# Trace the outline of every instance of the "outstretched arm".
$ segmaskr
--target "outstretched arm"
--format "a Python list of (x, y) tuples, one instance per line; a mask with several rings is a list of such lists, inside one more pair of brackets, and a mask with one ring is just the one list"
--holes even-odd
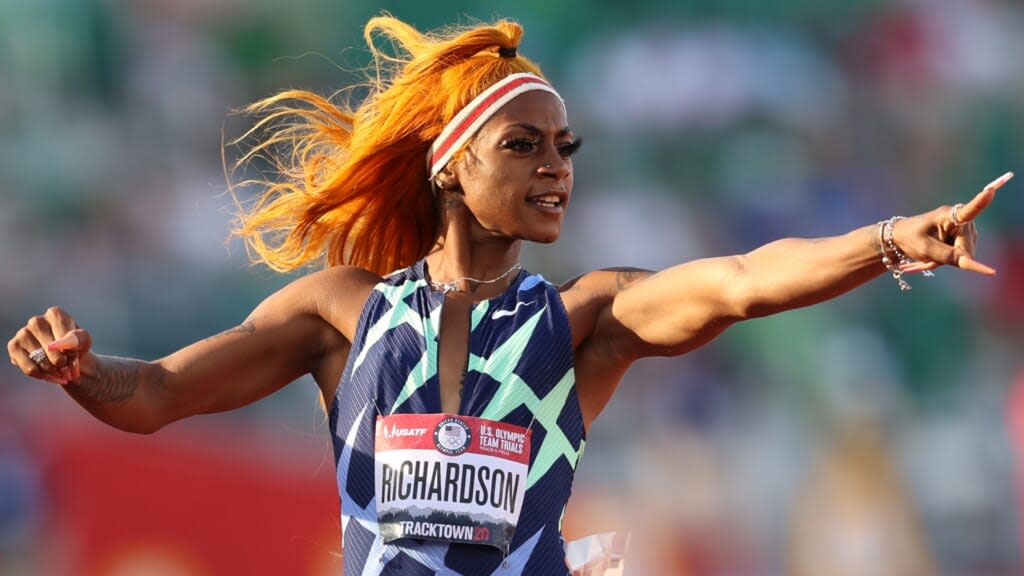
[[(786, 239), (772, 242), (743, 255), (695, 261), (664, 270), (615, 295), (604, 319), (595, 329), (606, 328), (611, 335), (617, 334), (631, 357), (680, 354), (707, 343), (733, 323), (818, 303), (838, 296), (887, 271), (881, 257), (888, 254), (894, 270), (921, 271), (947, 265), (983, 274), (995, 274), (994, 270), (973, 259), (976, 231), (973, 220), (992, 202), (996, 190), (1013, 175), (1008, 173), (989, 185), (965, 205), (940, 207), (922, 214), (893, 222), (891, 226), (869, 225), (840, 236), (820, 239)], [(898, 265), (896, 247), (914, 262)]]
[[(270, 394), (305, 373), (317, 373), (327, 357), (346, 348), (361, 307), (373, 284), (373, 275), (357, 269), (335, 268), (299, 279), (263, 301), (241, 325), (188, 346), (164, 358), (152, 362), (93, 354), (91, 334), (77, 326), (73, 318), (60, 308), (50, 308), (44, 315), (31, 318), (8, 344), (11, 361), (30, 376), (61, 384), (71, 397), (99, 420), (127, 431), (149, 433), (169, 423), (194, 414), (218, 412), (240, 407)], [(36, 363), (29, 355), (40, 348), (46, 352), (46, 358)]]
[[(588, 428), (612, 396), (626, 370), (638, 357), (681, 354), (706, 344), (736, 322), (818, 303), (838, 296), (885, 272), (919, 272), (947, 265), (983, 274), (995, 274), (993, 269), (973, 259), (976, 236), (974, 220), (992, 202), (996, 190), (1013, 175), (1008, 173), (987, 186), (966, 205), (946, 206), (913, 217), (867, 226), (840, 236), (820, 239), (786, 239), (773, 242), (742, 255), (692, 261), (657, 273), (635, 269), (614, 269), (593, 271), (562, 285), (562, 298), (571, 317), (580, 405)], [(906, 254), (908, 261), (900, 264), (897, 250)], [(891, 268), (882, 263), (882, 255), (889, 255)]]

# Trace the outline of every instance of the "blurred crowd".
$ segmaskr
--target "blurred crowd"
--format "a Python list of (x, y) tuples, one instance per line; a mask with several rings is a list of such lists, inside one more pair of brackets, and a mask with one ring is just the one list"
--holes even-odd
[[(563, 237), (556, 245), (526, 247), (523, 264), (557, 282), (598, 266), (663, 267), (694, 258), (743, 252), (778, 237), (832, 235), (887, 218), (966, 200), (1005, 170), (1024, 172), (1024, 6), (1010, 0), (904, 0), (860, 2), (668, 2), (517, 2), (502, 10), (484, 2), (394, 3), (376, 7), (332, 0), (277, 2), (236, 0), (0, 0), (0, 328), (8, 339), (27, 317), (59, 303), (91, 330), (102, 353), (153, 358), (238, 323), (262, 298), (290, 279), (250, 266), (243, 246), (227, 238), (234, 205), (226, 191), (235, 150), (223, 146), (253, 121), (231, 111), (282, 88), (302, 87), (328, 94), (363, 77), (362, 24), (384, 7), (422, 29), (504, 15), (525, 24), (522, 53), (539, 62), (567, 99), (571, 124), (586, 142), (577, 158), (575, 190)], [(980, 221), (979, 259), (1000, 270), (992, 279), (941, 268), (933, 279), (913, 277), (909, 294), (884, 277), (831, 303), (737, 326), (705, 348), (685, 356), (637, 363), (590, 435), (566, 523), (567, 536), (616, 530), (632, 532), (628, 575), (1011, 575), (1021, 571), (1017, 463), (1024, 437), (1014, 436), (1008, 398), (1024, 381), (1024, 183), (1012, 179)], [(87, 418), (51, 387), (28, 381), (9, 366), (0, 370), (0, 573), (36, 574), (47, 512), (46, 467), (27, 432), (52, 418), (88, 425)], [(237, 414), (203, 417), (224, 425), (268, 430), (323, 428), (313, 387), (306, 381)]]

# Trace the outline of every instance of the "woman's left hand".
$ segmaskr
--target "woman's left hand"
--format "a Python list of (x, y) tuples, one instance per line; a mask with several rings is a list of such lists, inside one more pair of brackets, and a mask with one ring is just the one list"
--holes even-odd
[(987, 275), (994, 275), (996, 270), (974, 259), (977, 236), (975, 220), (992, 202), (998, 189), (1014, 176), (1008, 172), (989, 184), (969, 202), (952, 206), (943, 206), (929, 212), (897, 221), (893, 230), (893, 243), (914, 261), (903, 265), (899, 268), (906, 273), (923, 272), (947, 265)]

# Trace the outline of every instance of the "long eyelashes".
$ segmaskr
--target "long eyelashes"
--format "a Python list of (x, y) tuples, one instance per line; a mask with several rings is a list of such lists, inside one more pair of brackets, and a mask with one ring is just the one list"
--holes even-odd
[(576, 154), (582, 145), (582, 138), (576, 138), (576, 139), (567, 144), (563, 145), (559, 147), (559, 152), (562, 157), (568, 158)]
[(513, 138), (504, 141), (501, 143), (501, 147), (507, 149), (520, 153), (528, 153), (533, 151), (537, 146), (539, 142), (537, 140), (525, 138)]
[[(500, 147), (519, 153), (527, 154), (536, 150), (540, 143), (539, 140), (526, 138), (514, 138), (502, 142)], [(565, 158), (571, 157), (578, 151), (582, 144), (582, 138), (578, 138), (570, 142), (558, 145), (557, 148), (560, 155)]]

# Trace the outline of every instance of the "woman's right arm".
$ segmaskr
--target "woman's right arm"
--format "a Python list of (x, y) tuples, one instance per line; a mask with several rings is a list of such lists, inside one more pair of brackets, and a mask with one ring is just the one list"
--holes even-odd
[[(8, 344), (11, 361), (29, 376), (62, 384), (72, 398), (101, 421), (130, 432), (149, 433), (179, 419), (196, 414), (220, 412), (244, 406), (268, 395), (306, 373), (321, 374), (320, 364), (328, 358), (335, 367), (339, 351), (345, 354), (366, 297), (379, 278), (365, 271), (348, 267), (336, 267), (300, 278), (267, 298), (239, 326), (188, 346), (168, 356), (152, 362), (93, 354), (91, 334), (79, 327), (71, 316), (57, 307), (29, 320)], [(28, 354), (43, 347), (48, 357), (39, 365)]]

